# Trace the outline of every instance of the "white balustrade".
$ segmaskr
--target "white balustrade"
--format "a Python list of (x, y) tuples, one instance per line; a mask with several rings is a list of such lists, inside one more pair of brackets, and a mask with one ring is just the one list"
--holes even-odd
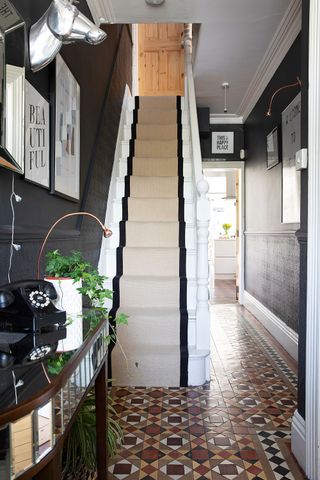
[(196, 280), (197, 284), (196, 305), (196, 332), (195, 347), (196, 351), (209, 351), (210, 347), (210, 327), (209, 294), (208, 241), (208, 232), (210, 216), (210, 210), (209, 201), (206, 195), (209, 188), (208, 182), (203, 178), (202, 164), (202, 160), (197, 113), (195, 90), (192, 62), (192, 27), (189, 23), (185, 28), (185, 100), (184, 107), (189, 120), (190, 132), (190, 142), (193, 170), (193, 181), (194, 187), (195, 209), (197, 232), (197, 276)]

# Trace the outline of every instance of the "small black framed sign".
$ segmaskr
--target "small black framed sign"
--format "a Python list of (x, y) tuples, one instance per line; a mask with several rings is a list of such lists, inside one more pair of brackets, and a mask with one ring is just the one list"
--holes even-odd
[(233, 154), (234, 152), (234, 132), (232, 131), (226, 131), (222, 132), (218, 131), (213, 131), (211, 135), (212, 137), (212, 146), (211, 153), (214, 154)]
[(268, 170), (272, 168), (280, 163), (279, 141), (279, 131), (278, 127), (275, 127), (267, 136), (267, 168)]

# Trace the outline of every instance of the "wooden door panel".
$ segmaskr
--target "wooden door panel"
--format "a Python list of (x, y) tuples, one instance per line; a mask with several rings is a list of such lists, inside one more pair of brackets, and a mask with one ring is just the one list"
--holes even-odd
[(153, 39), (158, 40), (159, 36), (159, 25), (157, 24), (145, 24), (144, 27), (145, 34), (145, 38), (148, 40), (152, 40)]
[(176, 50), (172, 51), (167, 51), (167, 57), (166, 61), (167, 67), (167, 91), (179, 91), (181, 83), (181, 74), (182, 76), (181, 67), (181, 60), (180, 62), (181, 55), (180, 50)]
[(139, 26), (139, 95), (184, 95), (184, 51), (182, 47), (184, 28), (183, 24), (143, 24)]
[(153, 51), (149, 52), (145, 52), (144, 57), (144, 67), (143, 75), (144, 83), (143, 87), (145, 91), (151, 92), (159, 90), (159, 69), (160, 65), (159, 52)]

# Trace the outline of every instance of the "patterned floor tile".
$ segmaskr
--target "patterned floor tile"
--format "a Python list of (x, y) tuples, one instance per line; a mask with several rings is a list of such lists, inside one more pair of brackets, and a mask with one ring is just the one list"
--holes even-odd
[(202, 387), (190, 388), (135, 388), (123, 387), (113, 388), (112, 394), (115, 402), (115, 408), (125, 432), (123, 446), (118, 455), (109, 461), (108, 476), (111, 480), (162, 480), (166, 479), (181, 480), (303, 480), (303, 476), (290, 452), (290, 433), (291, 419), (296, 406), (296, 373), (250, 314), (236, 304), (226, 305), (219, 303), (213, 306), (212, 335), (211, 383)]

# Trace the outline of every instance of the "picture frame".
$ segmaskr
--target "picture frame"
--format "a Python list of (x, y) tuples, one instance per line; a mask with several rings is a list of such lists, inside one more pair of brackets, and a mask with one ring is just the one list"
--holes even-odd
[(300, 202), (301, 180), (301, 172), (296, 170), (296, 161), (295, 156), (297, 151), (301, 150), (301, 92), (289, 104), (282, 113), (282, 172), (281, 181), (282, 203), (281, 222), (285, 224), (289, 223), (294, 224), (300, 224)]
[(53, 149), (53, 155), (51, 171), (51, 193), (58, 195), (73, 201), (78, 202), (80, 198), (80, 87), (62, 56), (58, 54), (55, 60), (55, 78), (53, 96), (53, 116), (54, 134), (52, 139)]
[(211, 153), (214, 154), (227, 155), (234, 154), (234, 131), (225, 132), (227, 131), (215, 131), (211, 133), (212, 144), (211, 142)]
[(267, 162), (267, 170), (271, 169), (280, 163), (280, 144), (279, 140), (280, 138), (278, 125), (267, 135), (266, 140)]
[(25, 79), (25, 176), (25, 180), (42, 187), (48, 189), (50, 188), (50, 106), (48, 101)]

